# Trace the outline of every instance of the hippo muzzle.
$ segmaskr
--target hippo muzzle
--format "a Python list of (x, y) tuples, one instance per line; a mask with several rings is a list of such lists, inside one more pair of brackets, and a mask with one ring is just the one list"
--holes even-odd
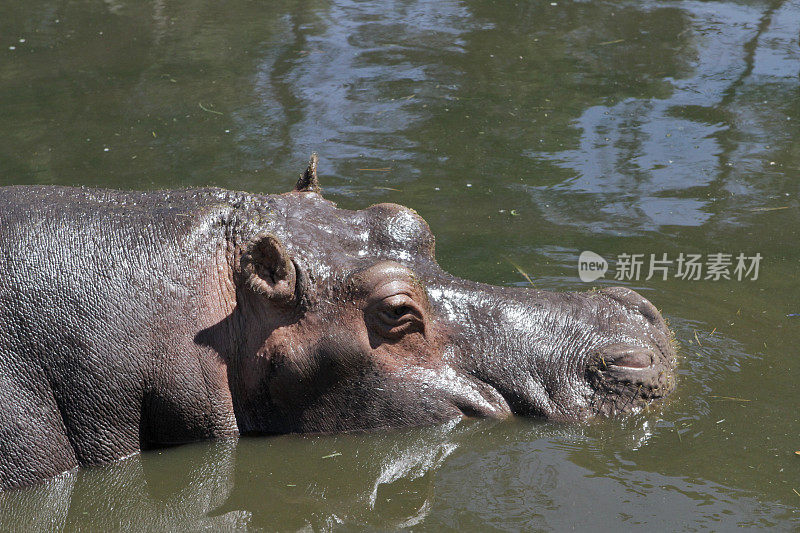
[(495, 409), (468, 407), (467, 413), (479, 412), (489, 416), (504, 412), (564, 421), (584, 420), (597, 415), (612, 415), (638, 410), (649, 403), (670, 393), (675, 385), (675, 353), (670, 330), (654, 305), (634, 291), (623, 287), (614, 287), (587, 293), (554, 293), (532, 289), (502, 288), (450, 280), (448, 290), (434, 289), (430, 291), (441, 312), (453, 324), (453, 342), (458, 348), (460, 363), (473, 378), (492, 387), (503, 400)]

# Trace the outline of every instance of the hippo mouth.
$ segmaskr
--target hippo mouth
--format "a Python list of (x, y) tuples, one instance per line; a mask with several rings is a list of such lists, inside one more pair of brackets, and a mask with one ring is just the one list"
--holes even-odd
[(675, 389), (676, 383), (674, 371), (675, 365), (674, 350), (666, 353), (656, 346), (649, 347), (625, 343), (617, 343), (605, 347), (590, 354), (585, 371), (585, 378), (593, 391), (589, 403), (589, 410), (592, 415), (612, 416), (638, 410), (668, 395)]

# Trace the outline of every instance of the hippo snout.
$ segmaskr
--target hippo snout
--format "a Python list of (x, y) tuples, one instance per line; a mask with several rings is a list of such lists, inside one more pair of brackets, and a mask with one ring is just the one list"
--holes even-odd
[(620, 320), (621, 329), (617, 336), (622, 339), (592, 350), (587, 360), (585, 375), (587, 381), (594, 390), (590, 407), (592, 413), (610, 415), (626, 412), (642, 407), (651, 401), (667, 396), (676, 387), (675, 372), (676, 359), (672, 335), (662, 315), (652, 303), (633, 290), (623, 287), (612, 287), (598, 292), (621, 308), (622, 316), (626, 316), (629, 320)]
[[(670, 331), (660, 312), (650, 301), (631, 289), (616, 287), (590, 292), (556, 293), (532, 289), (502, 288), (476, 285), (474, 292), (466, 294), (442, 290), (428, 291), (435, 306), (456, 317), (458, 324), (481, 324), (482, 328), (465, 327), (453, 341), (460, 349), (462, 363), (471, 376), (495, 389), (513, 414), (562, 421), (586, 420), (597, 415), (615, 415), (638, 410), (653, 400), (666, 396), (675, 386), (675, 352)], [(463, 306), (466, 301), (478, 302), (471, 307)], [(468, 310), (459, 315), (457, 304)]]
[(621, 371), (632, 370), (641, 370), (651, 367), (655, 361), (656, 357), (652, 349), (636, 346), (624, 344), (617, 344), (605, 348), (601, 353), (601, 357), (604, 364), (610, 369), (617, 369)]

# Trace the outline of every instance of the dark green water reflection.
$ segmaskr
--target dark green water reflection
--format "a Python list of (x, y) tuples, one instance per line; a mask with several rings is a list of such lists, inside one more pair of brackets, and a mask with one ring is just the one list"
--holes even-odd
[(621, 2), (337, 1), (33, 1), (0, 6), (0, 183), (46, 183), (142, 189), (210, 185), (261, 192), (281, 192), (290, 187), (311, 150), (319, 151), (326, 195), (347, 208), (388, 200), (417, 208), (437, 234), (437, 255), (443, 266), (459, 276), (500, 284), (527, 284), (509, 260), (526, 270), (539, 288), (585, 290), (577, 275), (577, 255), (588, 248), (610, 259), (622, 253), (759, 253), (764, 257), (758, 281), (627, 281), (663, 309), (683, 346), (679, 390), (661, 409), (577, 428), (519, 420), (501, 423), (470, 421), (438, 428), (369, 435), (258, 438), (185, 446), (130, 458), (112, 466), (71, 473), (33, 489), (0, 496), (2, 529), (189, 529), (412, 528), (588, 529), (797, 528), (800, 514), (800, 426), (797, 377), (800, 366), (799, 211), (800, 139), (800, 5), (795, 2)]

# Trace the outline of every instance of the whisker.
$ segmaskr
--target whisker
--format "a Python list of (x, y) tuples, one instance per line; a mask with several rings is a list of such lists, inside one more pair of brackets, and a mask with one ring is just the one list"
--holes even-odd
[(639, 393), (641, 391), (642, 385), (639, 385), (639, 386), (635, 392), (633, 392), (633, 393), (624, 406), (623, 406), (621, 411), (624, 412), (627, 407), (634, 399)]
[(608, 396), (608, 391), (606, 390), (600, 402), (597, 407), (597, 411), (596, 411), (595, 415), (601, 414), (602, 408), (604, 405)]

